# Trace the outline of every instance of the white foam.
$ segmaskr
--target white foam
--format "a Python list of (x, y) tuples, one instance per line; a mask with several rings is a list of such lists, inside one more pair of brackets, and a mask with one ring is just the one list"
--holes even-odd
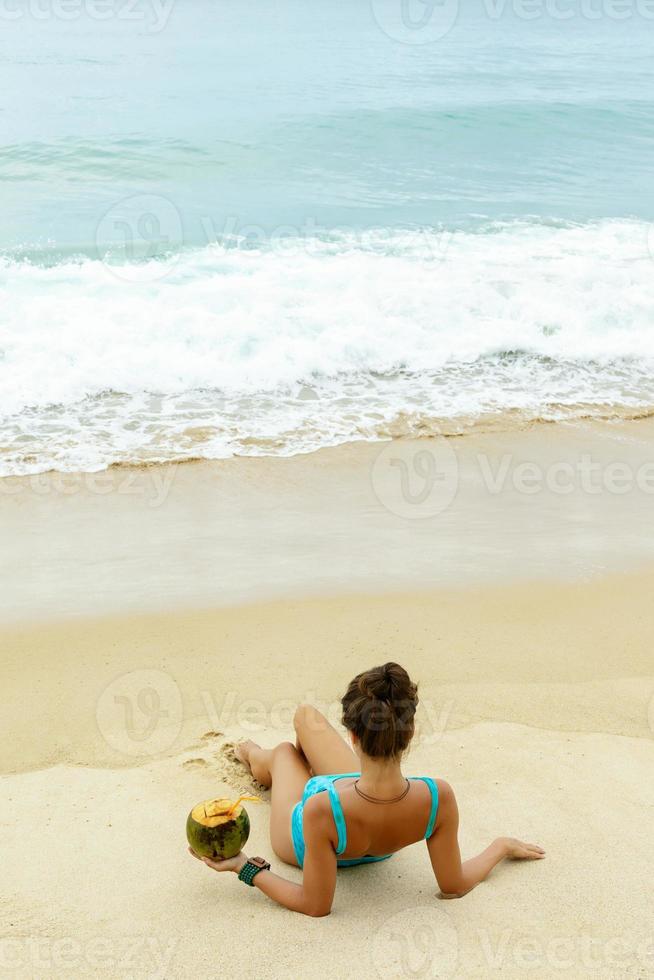
[[(237, 451), (294, 452), (355, 437), (370, 437), (377, 424), (404, 412), (442, 417), (573, 402), (635, 404), (654, 400), (654, 296), (647, 224), (633, 220), (566, 226), (519, 222), (467, 233), (383, 231), (335, 236), (332, 240), (294, 239), (255, 249), (214, 245), (181, 254), (160, 279), (156, 263), (143, 268), (135, 283), (130, 271), (87, 260), (46, 267), (0, 260), (0, 416), (4, 416), (4, 472), (45, 466), (94, 468), (120, 458), (174, 458), (185, 453), (222, 456)], [(522, 356), (496, 361), (493, 356), (519, 351)]]

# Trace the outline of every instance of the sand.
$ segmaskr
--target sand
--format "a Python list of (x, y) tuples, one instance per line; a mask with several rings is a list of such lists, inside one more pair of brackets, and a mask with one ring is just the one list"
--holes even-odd
[[(119, 519), (136, 528), (142, 515), (137, 498), (103, 497), (107, 523), (89, 548), (87, 515), (101, 506), (89, 495), (5, 497), (25, 528), (40, 520), (43, 539), (33, 622), (20, 621), (20, 601), (13, 602), (0, 629), (3, 703), (0, 746), (0, 820), (3, 842), (0, 911), (0, 977), (25, 978), (211, 978), (221, 974), (251, 977), (654, 977), (654, 929), (650, 912), (654, 792), (654, 550), (649, 547), (648, 495), (626, 497), (543, 494), (527, 506), (534, 529), (549, 529), (537, 569), (521, 556), (524, 538), (510, 536), (516, 513), (514, 494), (489, 498), (464, 479), (458, 504), (438, 523), (423, 523), (450, 561), (477, 499), (477, 526), (488, 548), (479, 562), (490, 567), (502, 541), (505, 573), (496, 579), (461, 572), (449, 582), (430, 580), (420, 550), (411, 585), (402, 573), (363, 581), (342, 567), (346, 544), (337, 536), (331, 550), (343, 588), (329, 591), (311, 578), (311, 554), (292, 553), (294, 543), (333, 483), (334, 513), (324, 519), (333, 530), (340, 512), (363, 531), (351, 541), (356, 564), (379, 517), (362, 488), (370, 476), (368, 446), (342, 454), (300, 461), (307, 488), (302, 521), (285, 512), (275, 560), (289, 554), (282, 598), (257, 588), (248, 604), (232, 593), (195, 609), (182, 601), (179, 569), (165, 608), (113, 611), (125, 582), (112, 585), (107, 607), (95, 599), (94, 567), (103, 583), (120, 547), (110, 533)], [(263, 804), (249, 806), (253, 829), (248, 851), (271, 856), (267, 796), (229, 755), (233, 741), (246, 735), (269, 745), (290, 736), (293, 706), (312, 699), (336, 718), (338, 696), (355, 671), (388, 658), (400, 660), (420, 682), (419, 728), (406, 771), (447, 778), (460, 799), (462, 849), (467, 856), (504, 833), (536, 841), (548, 850), (542, 863), (500, 866), (485, 883), (460, 901), (441, 900), (422, 844), (385, 863), (340, 872), (332, 915), (315, 921), (284, 910), (229, 875), (218, 875), (194, 861), (185, 850), (184, 824), (189, 808), (200, 799), (255, 789)], [(175, 505), (158, 512), (172, 564), (186, 562), (184, 527), (192, 533), (213, 464), (184, 467)], [(277, 461), (278, 486), (255, 487), (244, 508), (266, 493), (275, 507), (251, 511), (250, 535), (274, 521), (284, 488), (301, 484), (297, 461)], [(53, 615), (55, 597), (72, 594), (70, 583), (56, 584), (62, 528), (46, 516), (63, 518), (73, 582), (89, 581), (73, 618), (67, 608)], [(415, 521), (392, 514), (385, 545), (404, 568), (420, 536)], [(629, 458), (645, 461), (643, 428), (616, 433)], [(139, 568), (154, 568), (163, 543), (142, 533)], [(519, 451), (543, 461), (543, 434), (525, 433)], [(135, 556), (124, 537), (127, 584), (138, 579)], [(319, 534), (321, 563), (329, 561), (328, 537)], [(18, 561), (12, 596), (25, 595)], [(343, 485), (359, 489), (345, 501), (337, 495)], [(571, 453), (574, 436), (566, 429), (561, 444)], [(494, 434), (489, 457), (501, 449)], [(567, 574), (555, 560), (564, 551)]]
[[(652, 741), (594, 733), (561, 733), (515, 724), (486, 722), (445, 733), (436, 745), (420, 746), (411, 754), (411, 770), (446, 774), (456, 788), (462, 815), (461, 847), (469, 854), (503, 831), (542, 841), (549, 856), (537, 865), (502, 865), (489, 880), (460, 901), (439, 900), (424, 845), (417, 845), (379, 866), (340, 872), (333, 914), (323, 920), (311, 920), (275, 906), (262, 894), (248, 890), (231, 875), (216, 875), (185, 853), (183, 829), (188, 808), (197, 800), (240, 788), (243, 778), (223, 771), (219, 738), (194, 746), (166, 761), (120, 770), (65, 766), (4, 778), (1, 814), (4, 841), (2, 927), (4, 975), (14, 977), (213, 977), (220, 974), (271, 977), (432, 976), (651, 977), (654, 952), (651, 933), (652, 787)], [(266, 806), (249, 805), (253, 827), (249, 851), (269, 855)], [(29, 812), (32, 833), (15, 816)], [(286, 868), (285, 875), (298, 881), (299, 870)]]
[(133, 469), (120, 466), (99, 474), (45, 474), (28, 478), (0, 479), (1, 590), (0, 622), (34, 620), (224, 606), (264, 599), (359, 592), (364, 594), (538, 579), (567, 581), (654, 564), (654, 418), (626, 423), (592, 422), (477, 433), (463, 438), (410, 440), (344, 446), (292, 458), (245, 458)]

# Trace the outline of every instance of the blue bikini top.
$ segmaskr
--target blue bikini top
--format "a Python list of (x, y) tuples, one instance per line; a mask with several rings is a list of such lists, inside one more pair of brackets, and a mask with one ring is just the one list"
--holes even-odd
[[(338, 780), (346, 778), (358, 778), (361, 773), (344, 773), (340, 774), (315, 776), (308, 780), (303, 795), (303, 803), (312, 796), (324, 791), (328, 792), (337, 833), (337, 841), (336, 854), (340, 855), (345, 851), (347, 844), (347, 833), (345, 819), (339, 796), (333, 784)], [(423, 776), (415, 776), (408, 779), (423, 781), (429, 788), (431, 795), (431, 809), (424, 837), (426, 839), (430, 838), (433, 832), (437, 816), (439, 797), (437, 784), (432, 778)], [(367, 856), (363, 858), (353, 859), (353, 863), (359, 863), (363, 860), (382, 860), (390, 855), (382, 856)]]

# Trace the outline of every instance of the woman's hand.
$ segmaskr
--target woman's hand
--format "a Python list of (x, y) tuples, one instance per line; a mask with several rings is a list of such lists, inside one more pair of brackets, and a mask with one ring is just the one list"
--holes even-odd
[(220, 861), (215, 861), (209, 858), (199, 855), (189, 847), (188, 850), (191, 855), (205, 864), (212, 869), (219, 872), (226, 871), (231, 871), (238, 874), (246, 863), (248, 859), (244, 852), (240, 852), (234, 857)]
[(543, 848), (537, 845), (523, 842), (517, 839), (505, 837), (500, 839), (505, 849), (505, 857), (518, 860), (536, 860), (544, 858), (545, 852)]

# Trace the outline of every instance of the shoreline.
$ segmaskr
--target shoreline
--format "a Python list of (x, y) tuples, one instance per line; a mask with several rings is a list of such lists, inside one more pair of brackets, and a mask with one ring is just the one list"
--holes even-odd
[(0, 480), (0, 529), (3, 535), (4, 588), (0, 597), (0, 624), (195, 607), (199, 609), (284, 598), (405, 591), (523, 580), (583, 580), (654, 564), (654, 534), (649, 528), (654, 489), (654, 419), (621, 423), (554, 424), (510, 432), (491, 432), (459, 439), (432, 438), (351, 444), (296, 457), (255, 457), (143, 467), (118, 467), (96, 474), (45, 474), (38, 478), (10, 477)]
[[(65, 458), (58, 460), (61, 466), (41, 464), (40, 468), (30, 471), (30, 467), (38, 466), (34, 453), (26, 452), (26, 460), (7, 463), (0, 455), (0, 480), (34, 481), (38, 484), (40, 478), (53, 479), (88, 475), (89, 479), (106, 471), (125, 469), (136, 471), (153, 467), (173, 467), (188, 464), (213, 464), (245, 459), (289, 460), (297, 456), (306, 457), (317, 453), (347, 451), (360, 446), (379, 445), (390, 440), (459, 439), (533, 431), (542, 427), (578, 425), (618, 426), (654, 419), (654, 405), (649, 401), (627, 403), (548, 403), (538, 410), (516, 407), (508, 407), (498, 411), (487, 410), (470, 414), (462, 413), (448, 417), (434, 416), (407, 409), (398, 411), (397, 415), (377, 422), (359, 431), (320, 443), (305, 442), (298, 436), (299, 442), (293, 446), (284, 441), (287, 436), (244, 436), (234, 444), (232, 451), (208, 455), (201, 452), (202, 440), (219, 430), (199, 424), (186, 430), (187, 444), (160, 456), (161, 449), (142, 447), (140, 458), (132, 458), (128, 453), (115, 449), (106, 455), (103, 466), (98, 468), (99, 459), (95, 459), (91, 469), (75, 468)], [(120, 396), (101, 395), (104, 406), (111, 397), (116, 399), (116, 413), (121, 414)], [(197, 439), (197, 450), (187, 448), (189, 440)], [(26, 468), (25, 472), (13, 472), (11, 466)], [(165, 434), (162, 430), (158, 436), (163, 440)], [(311, 387), (306, 385), (304, 391), (310, 391)]]

